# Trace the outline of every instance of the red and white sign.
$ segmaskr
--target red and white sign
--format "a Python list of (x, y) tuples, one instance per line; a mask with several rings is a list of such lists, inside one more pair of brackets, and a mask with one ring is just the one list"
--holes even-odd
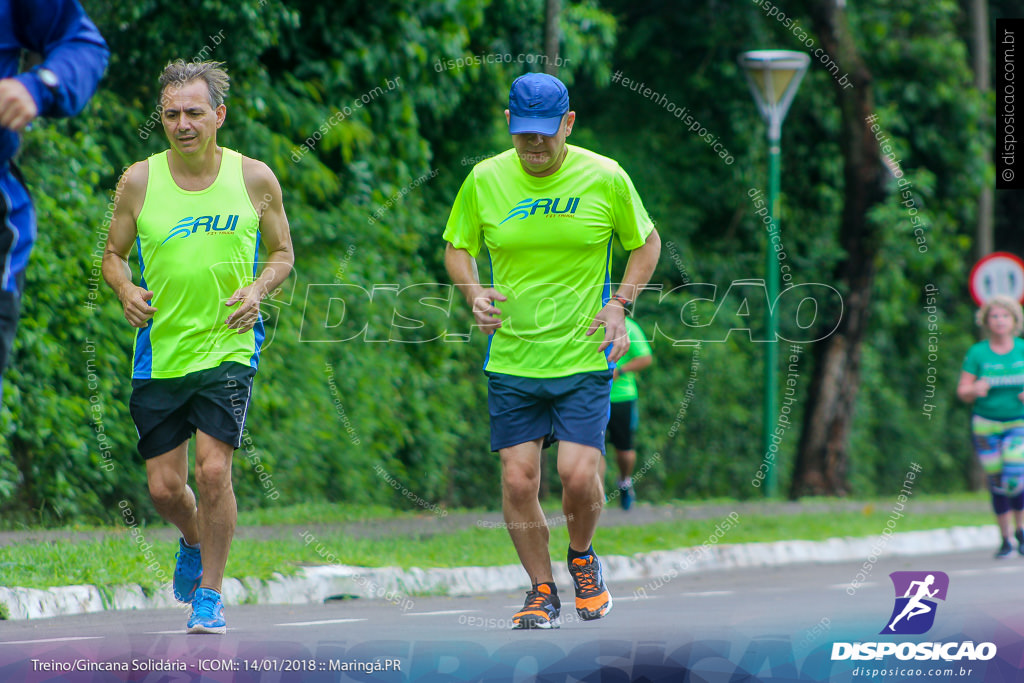
[(1024, 261), (1015, 255), (1007, 252), (995, 252), (979, 260), (972, 269), (969, 278), (969, 287), (971, 295), (977, 305), (981, 306), (996, 295), (1007, 295), (1024, 304)]

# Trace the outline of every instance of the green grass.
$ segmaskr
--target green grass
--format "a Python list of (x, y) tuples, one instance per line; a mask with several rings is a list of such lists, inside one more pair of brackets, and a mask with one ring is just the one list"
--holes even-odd
[(299, 504), (290, 506), (266, 508), (239, 512), (238, 526), (249, 526), (306, 525), (315, 520), (315, 524), (325, 524), (372, 520), (413, 518), (417, 517), (417, 513), (410, 511), (401, 511), (381, 505), (325, 503), (317, 503)]
[[(298, 532), (273, 540), (237, 540), (233, 543), (226, 575), (267, 579), (275, 573), (294, 574), (301, 566), (337, 563), (359, 566), (439, 567), (516, 564), (517, 559), (505, 528), (473, 528), (425, 537), (403, 536), (357, 539), (333, 531), (303, 538)], [(151, 550), (144, 549), (123, 526), (88, 542), (59, 541), (0, 547), (0, 572), (4, 585), (41, 588), (57, 585), (94, 584), (102, 587), (135, 582), (148, 591), (156, 590), (172, 575), (175, 547), (171, 542), (155, 541)], [(881, 535), (892, 508), (892, 501), (863, 502), (859, 512), (772, 515), (739, 513), (739, 519), (719, 539), (720, 545), (793, 539), (818, 540), (839, 536), (868, 537)], [(715, 519), (663, 522), (642, 526), (599, 528), (595, 546), (600, 553), (621, 555), (698, 546), (709, 539), (726, 516)], [(314, 519), (317, 525), (371, 518), (366, 508), (346, 509), (342, 506), (303, 505), (292, 508), (241, 514), (240, 524), (305, 524)], [(941, 514), (914, 513), (912, 504), (895, 524), (897, 532), (995, 523), (983, 504), (976, 511)], [(551, 528), (551, 556), (556, 561), (564, 561), (567, 536), (564, 526)], [(384, 519), (410, 516), (384, 509)], [(957, 499), (983, 502), (983, 498), (973, 495)], [(952, 497), (932, 498), (951, 501)]]
[[(328, 523), (362, 521), (374, 519), (389, 519), (414, 518), (417, 514), (412, 511), (402, 511), (380, 505), (337, 503), (311, 503), (239, 511), (238, 525), (243, 526), (268, 526), (286, 524), (307, 524), (313, 519), (320, 523)], [(38, 523), (28, 523), (23, 520), (13, 519), (0, 519), (0, 531), (21, 531), (43, 529), (75, 531), (111, 530), (108, 526), (99, 523), (77, 520), (73, 522), (57, 523), (40, 516)]]

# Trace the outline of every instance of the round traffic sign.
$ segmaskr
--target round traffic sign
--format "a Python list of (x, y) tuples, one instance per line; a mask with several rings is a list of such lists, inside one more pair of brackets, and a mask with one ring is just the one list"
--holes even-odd
[(1024, 304), (1024, 261), (1015, 255), (1007, 252), (995, 252), (984, 257), (975, 264), (969, 275), (969, 287), (971, 295), (976, 304), (980, 306), (997, 295), (1007, 295)]

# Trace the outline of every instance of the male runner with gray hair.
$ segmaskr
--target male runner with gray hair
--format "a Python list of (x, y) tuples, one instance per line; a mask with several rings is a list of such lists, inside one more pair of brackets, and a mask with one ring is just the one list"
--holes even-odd
[[(259, 304), (290, 274), (294, 259), (281, 188), (273, 172), (263, 163), (217, 145), (217, 132), (226, 118), (224, 99), (229, 81), (222, 63), (177, 61), (168, 65), (160, 77), (161, 120), (171, 148), (130, 166), (121, 181), (103, 265), (104, 278), (120, 298), (127, 321), (136, 329), (130, 410), (139, 433), (138, 451), (146, 463), (149, 492), (158, 512), (181, 531), (174, 581), (174, 597), (192, 605), (188, 633), (224, 633), (226, 629), (220, 590), (238, 513), (231, 480), (232, 452), (240, 446), (264, 333)], [(198, 499), (188, 484), (188, 442), (196, 434), (195, 471)], [(137, 243), (141, 286), (133, 283), (127, 257)], [(262, 244), (269, 253), (258, 277), (258, 247)]]

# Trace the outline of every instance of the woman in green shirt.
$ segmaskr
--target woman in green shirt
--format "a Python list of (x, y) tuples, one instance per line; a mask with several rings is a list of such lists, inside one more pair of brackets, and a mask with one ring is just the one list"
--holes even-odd
[(977, 322), (986, 332), (987, 339), (972, 346), (966, 356), (957, 389), (957, 398), (973, 405), (972, 434), (976, 453), (988, 478), (994, 510), (1003, 541), (996, 555), (997, 559), (1013, 553), (1010, 538), (1010, 513), (1012, 509), (1018, 552), (1024, 556), (1024, 530), (1021, 525), (1024, 514), (1024, 341), (1018, 337), (1024, 327), (1024, 315), (1020, 303), (1008, 296), (996, 296), (982, 306), (977, 315)]

